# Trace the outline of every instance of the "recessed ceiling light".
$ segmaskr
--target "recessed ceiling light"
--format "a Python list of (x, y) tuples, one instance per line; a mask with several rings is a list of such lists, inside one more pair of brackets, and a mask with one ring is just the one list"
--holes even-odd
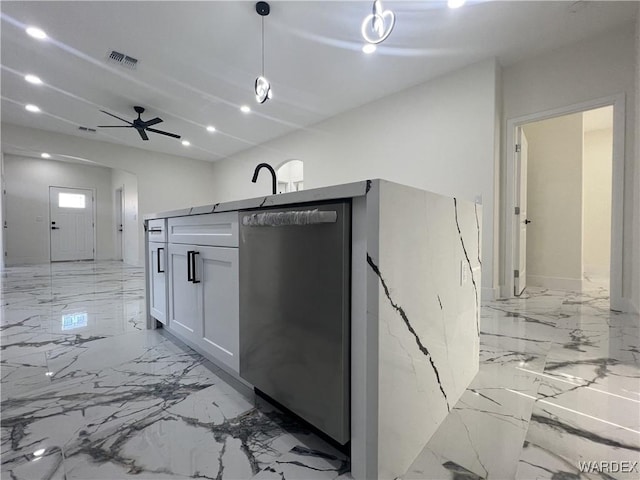
[(377, 48), (375, 44), (368, 43), (364, 45), (363, 44), (362, 50), (364, 53), (369, 54), (370, 54), (376, 51), (376, 47)]
[(183, 146), (187, 147), (190, 146), (190, 142), (188, 140), (184, 140), (181, 142)]
[(47, 38), (47, 34), (41, 29), (37, 27), (32, 26), (28, 26), (25, 30), (27, 34), (34, 38), (41, 40), (43, 40)]
[(27, 82), (34, 84), (39, 85), (43, 83), (41, 79), (35, 75), (30, 74), (26, 74), (24, 78)]
[(41, 111), (39, 107), (35, 105), (31, 104), (27, 104), (25, 107), (26, 110), (33, 113), (37, 113)]
[(51, 155), (45, 152), (46, 153), (42, 153), (41, 156), (43, 158), (47, 159), (51, 157)]
[(39, 449), (35, 451), (34, 450), (33, 455), (37, 457), (42, 456), (45, 452), (47, 450), (43, 449)]
[(464, 5), (466, 1), (467, 0), (448, 0), (448, 7), (453, 9), (458, 8)]
[(244, 105), (240, 107), (240, 110), (244, 113), (249, 113), (251, 110), (249, 106), (245, 105)]
[(216, 128), (213, 126), (210, 125), (206, 127), (206, 129), (208, 132), (212, 132), (212, 133), (216, 131)]

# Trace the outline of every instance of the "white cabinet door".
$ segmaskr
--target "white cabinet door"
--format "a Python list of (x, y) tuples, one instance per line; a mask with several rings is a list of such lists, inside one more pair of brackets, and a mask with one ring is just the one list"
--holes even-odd
[(169, 311), (168, 326), (186, 339), (196, 343), (201, 336), (201, 326), (202, 310), (200, 301), (201, 295), (200, 284), (194, 283), (190, 265), (191, 259), (190, 252), (197, 248), (191, 245), (168, 244), (169, 299)]
[(167, 295), (166, 244), (160, 243), (149, 242), (149, 260), (148, 262), (149, 270), (148, 274), (149, 278), (149, 304), (151, 316), (166, 325), (167, 313)]
[(238, 212), (223, 212), (213, 214), (197, 215), (178, 217), (168, 219), (168, 241), (171, 243), (179, 243), (193, 245), (233, 247), (238, 247)]
[(210, 247), (199, 247), (192, 247), (197, 251), (196, 258), (196, 276), (201, 282), (203, 316), (202, 319), (200, 345), (203, 350), (235, 371), (239, 371), (239, 277), (238, 248)]

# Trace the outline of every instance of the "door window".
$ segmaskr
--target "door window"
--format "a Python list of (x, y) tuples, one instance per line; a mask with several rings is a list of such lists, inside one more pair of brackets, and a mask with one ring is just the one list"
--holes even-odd
[(81, 194), (75, 194), (59, 192), (58, 197), (58, 208), (70, 208), (85, 209), (85, 195)]

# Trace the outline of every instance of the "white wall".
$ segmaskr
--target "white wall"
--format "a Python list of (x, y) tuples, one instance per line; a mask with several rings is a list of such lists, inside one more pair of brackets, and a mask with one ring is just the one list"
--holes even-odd
[(483, 286), (487, 286), (486, 295), (491, 295), (498, 281), (494, 277), (494, 163), (494, 142), (496, 134), (496, 78), (499, 72), (493, 59), (476, 64), (338, 115), (307, 130), (298, 131), (215, 163), (215, 196), (223, 201), (265, 195), (270, 192), (270, 179), (263, 171), (257, 185), (250, 182), (254, 168), (259, 162), (267, 162), (276, 168), (287, 159), (295, 158), (304, 161), (304, 189), (312, 188), (371, 178), (382, 178), (434, 192), (470, 200), (483, 199)]
[[(135, 215), (135, 220), (138, 231), (138, 265), (144, 264), (144, 236), (142, 218), (144, 214), (211, 203), (217, 200), (220, 196), (213, 188), (213, 169), (211, 163), (93, 140), (9, 124), (2, 124), (2, 134), (3, 152), (10, 148), (37, 153), (45, 151), (53, 155), (67, 155), (84, 159), (96, 164), (126, 171), (136, 175), (138, 184), (138, 211)], [(242, 181), (250, 184), (251, 174)]]
[(583, 137), (582, 114), (573, 114), (530, 124), (523, 127), (528, 143), (527, 218), (532, 221), (527, 230), (527, 284), (552, 288), (564, 288), (569, 289), (580, 288), (582, 276), (582, 143)]
[(612, 152), (613, 132), (610, 128), (584, 132), (583, 166), (583, 271), (586, 276), (598, 278), (608, 278), (610, 269), (611, 233), (611, 204)]
[[(640, 214), (638, 204), (637, 180), (638, 158), (634, 152), (637, 130), (635, 123), (635, 83), (636, 59), (634, 33), (634, 25), (630, 23), (613, 32), (558, 49), (543, 55), (516, 63), (503, 69), (503, 114), (505, 128), (508, 120), (622, 93), (626, 97), (624, 209), (623, 250), (623, 297), (630, 300), (632, 293), (632, 278), (636, 279), (633, 285), (638, 285), (640, 239), (638, 235), (638, 225)], [(500, 253), (501, 261), (505, 258), (506, 251), (503, 246)], [(505, 212), (506, 205), (503, 201), (501, 211)], [(501, 187), (506, 188), (506, 177)], [(506, 162), (505, 154), (502, 162)]]
[[(112, 175), (111, 190), (114, 196), (116, 189), (122, 188), (123, 194), (122, 200), (124, 213), (123, 220), (123, 245), (122, 258), (125, 263), (136, 265), (140, 263), (144, 263), (143, 252), (138, 250), (140, 235), (137, 218), (138, 214), (138, 183), (136, 175), (130, 173), (119, 169), (112, 169)], [(115, 227), (114, 230), (114, 242), (118, 241)], [(114, 218), (117, 218), (116, 213), (114, 210)]]
[[(640, 266), (640, 230), (640, 221), (635, 221), (633, 228), (633, 248), (632, 263), (635, 267), (632, 277), (632, 285), (631, 306), (636, 312), (640, 312)], [(635, 110), (635, 125), (640, 127), (640, 3), (636, 17), (635, 40)], [(636, 160), (635, 167), (635, 190), (633, 200), (633, 215), (637, 218), (640, 214), (640, 136), (636, 131), (635, 156)]]
[(6, 208), (5, 193), (4, 170), (4, 154), (0, 151), (0, 270), (5, 266), (5, 232), (4, 225), (6, 214), (5, 210)]
[(113, 229), (111, 182), (111, 170), (107, 168), (72, 164), (65, 162), (9, 155), (5, 155), (7, 229), (6, 236), (7, 265), (48, 263), (50, 259), (49, 186), (95, 189), (95, 223), (96, 245), (95, 259), (114, 259), (114, 244), (110, 233)]

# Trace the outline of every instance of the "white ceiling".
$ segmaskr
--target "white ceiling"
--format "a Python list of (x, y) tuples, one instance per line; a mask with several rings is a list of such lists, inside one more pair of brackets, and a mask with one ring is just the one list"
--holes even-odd
[[(253, 100), (253, 83), (261, 68), (260, 18), (255, 11), (255, 2), (242, 1), (88, 2), (63, 2), (1, 1), (2, 121), (172, 154), (214, 161), (299, 128), (307, 128), (326, 118), (461, 67), (494, 56), (504, 65), (614, 28), (634, 19), (638, 2), (522, 2), (470, 1), (461, 9), (449, 10), (445, 1), (385, 1), (397, 14), (396, 28), (373, 56), (361, 53), (360, 23), (371, 10), (372, 1), (272, 1), (270, 15), (265, 18), (265, 73), (273, 85), (274, 98), (261, 106)], [(78, 126), (116, 125), (120, 122), (98, 111), (103, 109), (129, 119), (135, 118), (134, 104), (147, 108), (142, 120), (160, 116), (165, 120), (154, 128), (178, 133), (192, 143), (185, 149), (178, 140), (152, 134), (144, 143), (133, 129), (103, 129), (94, 134), (80, 133)], [(106, 54), (113, 49), (139, 59), (138, 69), (131, 71), (106, 61)], [(38, 41), (23, 33), (26, 25), (37, 25), (51, 37), (46, 41)], [(23, 80), (25, 73), (37, 74), (46, 84), (36, 87)], [(38, 104), (44, 113), (32, 114), (24, 111), (25, 103)], [(243, 115), (238, 109), (241, 104), (251, 105), (252, 113)], [(211, 135), (204, 128), (212, 124), (219, 130)], [(4, 144), (4, 150), (20, 147)]]

